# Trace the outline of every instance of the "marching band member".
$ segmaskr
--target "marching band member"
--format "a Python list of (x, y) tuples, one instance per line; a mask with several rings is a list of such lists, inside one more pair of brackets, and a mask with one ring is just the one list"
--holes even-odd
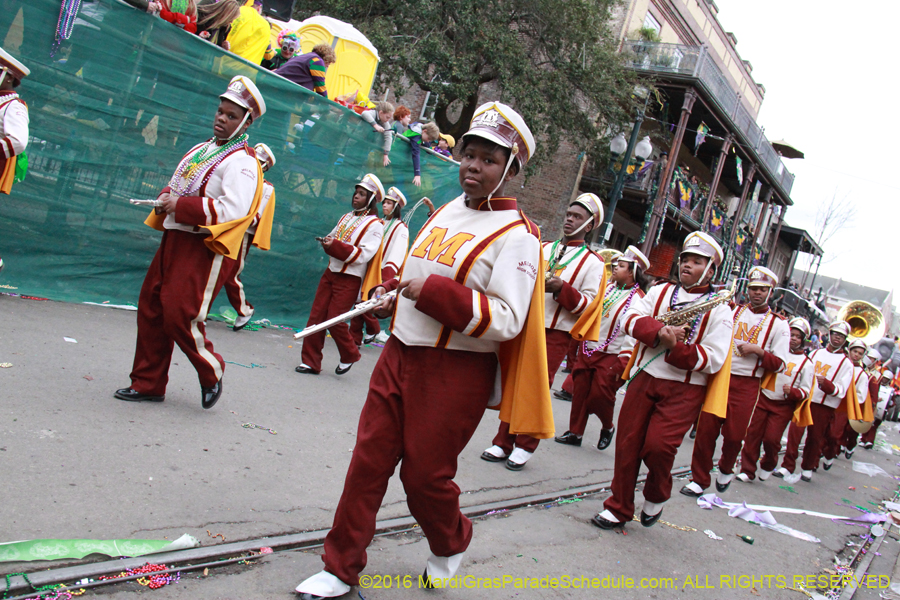
[[(167, 187), (157, 197), (163, 203), (144, 223), (164, 231), (159, 248), (149, 268), (140, 293), (137, 315), (138, 334), (130, 387), (114, 392), (119, 400), (163, 402), (173, 346), (177, 344), (197, 370), (201, 387), (201, 405), (210, 409), (221, 397), (224, 362), (205, 335), (205, 322), (211, 300), (216, 296), (229, 273), (225, 260), (237, 258), (246, 230), (257, 215), (263, 191), (261, 170), (253, 150), (247, 143), (246, 129), (265, 113), (266, 105), (254, 83), (246, 77), (236, 75), (222, 95), (213, 125), (214, 138), (192, 148), (179, 164)], [(267, 249), (273, 211), (268, 210), (253, 240)]]
[[(853, 401), (848, 388), (848, 393), (836, 411), (823, 449), (824, 460), (823, 469), (828, 470), (832, 467), (834, 460), (841, 452), (845, 451), (851, 437), (850, 432), (856, 433), (850, 425), (850, 412), (849, 403)], [(863, 365), (863, 361), (869, 349), (866, 343), (860, 339), (854, 339), (848, 344), (847, 355), (853, 366), (853, 378), (852, 387), (856, 390), (855, 399), (859, 405), (865, 405), (869, 395), (870, 378)], [(877, 399), (877, 389), (875, 395)]]
[[(869, 407), (872, 411), (873, 424), (867, 432), (862, 435), (862, 439), (867, 439), (872, 429), (876, 429), (883, 417), (878, 416), (878, 406), (882, 399), (881, 386), (882, 374), (886, 369), (880, 365), (881, 359), (880, 354), (870, 346), (863, 361), (869, 375), (868, 397)], [(860, 439), (860, 434), (848, 424), (845, 433), (843, 453), (844, 451), (846, 459), (850, 459)], [(884, 414), (889, 396), (885, 396), (885, 402), (881, 406), (881, 414)], [(871, 434), (873, 442), (875, 434)]]
[[(835, 410), (840, 404), (853, 381), (853, 370), (851, 362), (842, 349), (851, 327), (844, 321), (836, 321), (830, 324), (828, 342), (825, 348), (813, 351), (810, 355), (810, 360), (813, 364), (816, 380), (812, 390), (810, 407), (813, 423), (806, 428), (807, 435), (801, 465), (801, 479), (807, 482), (811, 481), (813, 470), (818, 467), (823, 447), (827, 440), (827, 435), (833, 419)], [(787, 453), (781, 467), (788, 473), (793, 473), (793, 464), (789, 463)], [(797, 445), (801, 439), (796, 434), (802, 435), (802, 430), (792, 428)], [(789, 432), (789, 449), (792, 441)]]
[[(586, 245), (585, 236), (597, 227), (603, 219), (603, 209), (598, 197), (587, 192), (577, 197), (566, 212), (562, 239), (543, 243), (544, 255), (547, 261), (545, 273), (545, 328), (548, 380), (552, 382), (563, 360), (566, 356), (573, 338), (570, 333), (583, 313), (591, 307), (604, 275), (605, 262)], [(509, 423), (502, 421), (492, 445), (482, 453), (481, 459), (491, 462), (505, 461), (506, 468), (515, 471), (521, 470), (536, 450), (539, 440), (525, 434), (513, 435), (509, 429)]]
[[(307, 325), (311, 326), (325, 321), (349, 311), (358, 300), (368, 268), (380, 268), (380, 257), (377, 265), (369, 263), (377, 258), (384, 232), (375, 206), (384, 199), (384, 190), (381, 182), (374, 174), (366, 174), (356, 186), (351, 202), (352, 210), (341, 217), (334, 229), (321, 242), (324, 251), (330, 257), (328, 267), (319, 282)], [(340, 362), (334, 372), (339, 375), (347, 373), (355, 362), (360, 361), (361, 355), (349, 332), (348, 324), (341, 322), (328, 329), (340, 352)], [(321, 369), (322, 355), (326, 334), (324, 330), (305, 337), (301, 353), (302, 363), (295, 369), (298, 373), (319, 375)]]
[(796, 317), (789, 322), (790, 332), (790, 343), (789, 354), (785, 360), (785, 368), (776, 376), (774, 389), (763, 388), (748, 428), (741, 455), (741, 473), (737, 476), (741, 481), (748, 482), (755, 479), (761, 444), (765, 454), (759, 464), (759, 479), (764, 482), (776, 468), (781, 446), (781, 438), (793, 415), (796, 405), (809, 395), (814, 379), (813, 365), (803, 351), (803, 347), (811, 331), (809, 323), (804, 318)]
[[(383, 227), (382, 247), (383, 251), (381, 266), (381, 281), (389, 281), (397, 276), (404, 263), (408, 249), (409, 230), (401, 217), (401, 212), (407, 201), (405, 196), (397, 187), (390, 187), (382, 201)], [(361, 316), (355, 317), (351, 320), (350, 333), (357, 345), (370, 344), (381, 331), (378, 319), (368, 313)], [(369, 336), (363, 339), (363, 323)]]
[[(20, 84), (23, 78), (30, 74), (30, 70), (0, 47), (0, 193), (9, 195), (16, 175), (17, 157), (25, 152), (29, 137), (29, 118), (28, 107), (15, 90)], [(0, 257), (0, 271), (3, 267), (3, 261)]]
[(615, 431), (613, 419), (617, 391), (624, 383), (622, 376), (634, 345), (634, 339), (625, 334), (622, 327), (625, 315), (633, 304), (643, 298), (645, 294), (640, 285), (644, 272), (651, 266), (647, 257), (634, 246), (628, 246), (625, 253), (618, 258), (613, 268), (612, 279), (605, 292), (599, 341), (584, 341), (576, 359), (572, 374), (574, 389), (568, 430), (562, 435), (555, 438), (556, 442), (580, 447), (589, 415), (593, 414), (601, 420), (602, 427), (597, 449), (605, 450), (611, 442)]
[[(494, 101), (479, 107), (461, 143), (459, 178), (464, 194), (440, 208), (416, 236), (399, 281), (395, 279), (374, 289), (375, 296), (397, 289), (399, 296), (384, 301), (383, 311), (395, 306), (391, 334), (375, 367), (359, 423), (357, 439), (333, 526), (324, 542), (325, 569), (298, 585), (301, 600), (344, 595), (356, 584), (367, 561), (366, 550), (374, 535), (376, 514), (398, 462), (409, 509), (426, 536), (431, 552), (425, 567), (425, 580), (454, 577), (472, 537), (472, 523), (459, 510), (459, 489), (454, 482), (459, 455), (475, 431), (486, 408), (499, 401), (501, 419), (511, 419), (511, 430), (539, 437), (552, 437), (552, 413), (547, 382), (543, 314), (544, 287), (540, 231), (520, 213), (516, 199), (504, 196), (504, 186), (523, 168), (536, 147), (532, 136), (521, 117), (509, 107)], [(499, 373), (502, 399), (494, 395), (496, 377)]]
[(710, 301), (713, 295), (710, 283), (723, 260), (723, 252), (714, 238), (704, 232), (693, 232), (685, 240), (679, 263), (680, 286), (668, 283), (652, 287), (645, 297), (635, 302), (625, 315), (624, 332), (637, 340), (630, 364), (632, 368), (624, 376), (632, 375), (619, 415), (616, 439), (615, 466), (610, 496), (604, 503), (605, 510), (591, 519), (594, 524), (604, 529), (610, 529), (633, 520), (635, 487), (641, 463), (646, 464), (649, 470), (643, 492), (645, 501), (641, 513), (641, 524), (649, 528), (659, 519), (665, 502), (670, 498), (672, 483), (671, 471), (676, 453), (684, 437), (703, 408), (723, 412), (722, 398), (716, 398), (704, 407), (708, 386), (718, 392), (722, 380), (712, 381), (721, 369), (727, 378), (726, 360), (731, 352), (733, 324), (731, 311), (727, 305), (719, 304), (683, 326), (666, 326), (654, 318), (697, 301)]
[[(231, 265), (231, 273), (224, 282), (224, 288), (230, 303), (236, 312), (237, 316), (233, 325), (233, 330), (238, 331), (242, 329), (249, 323), (254, 311), (253, 306), (247, 301), (243, 284), (240, 278), (244, 268), (247, 255), (260, 220), (270, 202), (274, 205), (275, 201), (274, 186), (264, 178), (262, 196), (259, 209), (254, 220), (248, 228), (241, 247), (239, 258)], [(270, 148), (265, 143), (260, 143), (253, 147), (263, 174), (276, 164), (276, 159)], [(233, 262), (229, 258), (227, 262)]]
[(878, 428), (883, 421), (887, 407), (894, 393), (891, 383), (895, 375), (890, 370), (885, 370), (882, 374), (879, 384), (877, 397), (878, 401), (875, 410), (875, 419), (872, 427), (863, 435), (860, 443), (863, 448), (870, 449), (873, 447)]
[(733, 470), (760, 394), (763, 375), (782, 372), (789, 350), (790, 332), (786, 321), (774, 313), (768, 305), (771, 292), (777, 283), (777, 276), (765, 267), (756, 266), (749, 270), (747, 292), (750, 303), (737, 306), (734, 311), (734, 336), (732, 365), (728, 396), (727, 412), (724, 418), (705, 412), (700, 415), (693, 449), (691, 471), (692, 481), (681, 489), (681, 494), (698, 498), (711, 483), (710, 473), (717, 441), (721, 432), (723, 441), (715, 487), (720, 493), (726, 491), (734, 477)]

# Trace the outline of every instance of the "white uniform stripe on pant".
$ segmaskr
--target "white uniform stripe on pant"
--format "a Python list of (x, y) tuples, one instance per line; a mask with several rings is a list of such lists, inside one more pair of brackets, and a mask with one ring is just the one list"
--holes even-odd
[(213, 293), (220, 273), (224, 257), (218, 253), (213, 260), (210, 270), (210, 273), (200, 307), (199, 315), (191, 321), (191, 332), (193, 336), (198, 353), (202, 356), (213, 369), (216, 375), (217, 379), (221, 379), (223, 373), (222, 366), (212, 353), (205, 346), (205, 340), (204, 336), (199, 329), (198, 324), (206, 320)]

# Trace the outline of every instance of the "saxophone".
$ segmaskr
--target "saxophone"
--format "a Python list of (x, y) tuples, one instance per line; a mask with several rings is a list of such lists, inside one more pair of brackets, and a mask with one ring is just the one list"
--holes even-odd
[(679, 326), (688, 324), (698, 317), (708, 312), (717, 306), (731, 300), (735, 294), (738, 278), (735, 277), (730, 289), (719, 291), (711, 297), (705, 300), (701, 300), (680, 309), (656, 316), (655, 319), (668, 326)]

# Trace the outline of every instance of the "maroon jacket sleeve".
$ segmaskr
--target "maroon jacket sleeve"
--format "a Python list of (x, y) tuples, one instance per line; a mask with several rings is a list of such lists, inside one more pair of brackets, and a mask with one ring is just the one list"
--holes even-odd
[(446, 326), (458, 332), (464, 331), (474, 317), (473, 310), (473, 290), (447, 277), (431, 274), (426, 280), (415, 306), (420, 311)]
[(381, 286), (385, 287), (386, 291), (390, 292), (396, 289), (399, 285), (399, 279), (395, 278), (391, 278), (393, 279), (386, 280), (381, 283)]
[[(212, 199), (200, 196), (181, 196), (176, 204), (175, 221), (180, 224), (198, 226), (204, 226), (217, 224), (217, 216), (214, 208)], [(203, 210), (206, 204), (208, 210)]]
[(632, 337), (652, 348), (658, 344), (658, 333), (664, 326), (661, 322), (652, 317), (646, 316), (636, 320), (632, 329)]
[(157, 196), (157, 199), (164, 194), (172, 192), (170, 186), (166, 186), (161, 190)]
[(583, 298), (582, 294), (567, 282), (563, 282), (560, 290), (555, 294), (555, 298), (562, 307), (570, 312), (573, 312), (581, 302)]
[(688, 371), (692, 370), (699, 364), (701, 357), (696, 344), (689, 345), (679, 342), (670, 350), (666, 352), (665, 361), (674, 367)]
[(323, 247), (328, 255), (341, 261), (346, 261), (350, 256), (355, 248), (353, 245), (334, 239), (329, 247)]
[(875, 377), (870, 377), (868, 387), (869, 392), (874, 402), (878, 403), (880, 382)]
[(787, 400), (795, 402), (801, 401), (804, 397), (803, 393), (801, 389), (792, 387), (787, 397)]
[(392, 279), (396, 278), (397, 273), (393, 266), (385, 266), (381, 271), (382, 281), (388, 281)]
[(783, 360), (779, 358), (775, 355), (765, 350), (761, 363), (762, 368), (766, 371), (773, 372), (778, 372), (782, 369), (784, 364)]
[(827, 379), (822, 381), (819, 387), (825, 394), (829, 395), (833, 395), (836, 390), (835, 384)]

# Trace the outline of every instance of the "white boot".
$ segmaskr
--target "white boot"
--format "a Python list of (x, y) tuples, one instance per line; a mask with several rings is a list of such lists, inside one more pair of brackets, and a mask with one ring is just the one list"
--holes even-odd
[(449, 557), (438, 557), (432, 553), (426, 563), (425, 573), (432, 586), (437, 587), (446, 587), (445, 585), (435, 584), (435, 580), (441, 580), (446, 581), (454, 577), (460, 566), (464, 553), (460, 553)]
[(247, 325), (252, 317), (252, 312), (250, 315), (244, 316), (237, 316), (234, 322), (233, 328), (236, 332), (241, 329)]
[(645, 500), (642, 508), (642, 512), (648, 516), (654, 516), (660, 513), (664, 507), (664, 503), (655, 503)]
[(350, 591), (351, 587), (332, 574), (323, 570), (305, 580), (294, 589), (297, 593), (327, 598), (340, 596), (345, 594)]
[(813, 474), (813, 470), (802, 470), (801, 473), (801, 480), (806, 482), (810, 482)]
[(758, 474), (758, 479), (761, 481), (765, 481), (771, 476), (773, 472), (772, 471), (768, 471), (761, 469), (759, 469)]
[(517, 447), (513, 451), (509, 456), (509, 458), (506, 463), (506, 467), (511, 470), (517, 471), (522, 469), (527, 461), (530, 459), (533, 453), (529, 452)]

